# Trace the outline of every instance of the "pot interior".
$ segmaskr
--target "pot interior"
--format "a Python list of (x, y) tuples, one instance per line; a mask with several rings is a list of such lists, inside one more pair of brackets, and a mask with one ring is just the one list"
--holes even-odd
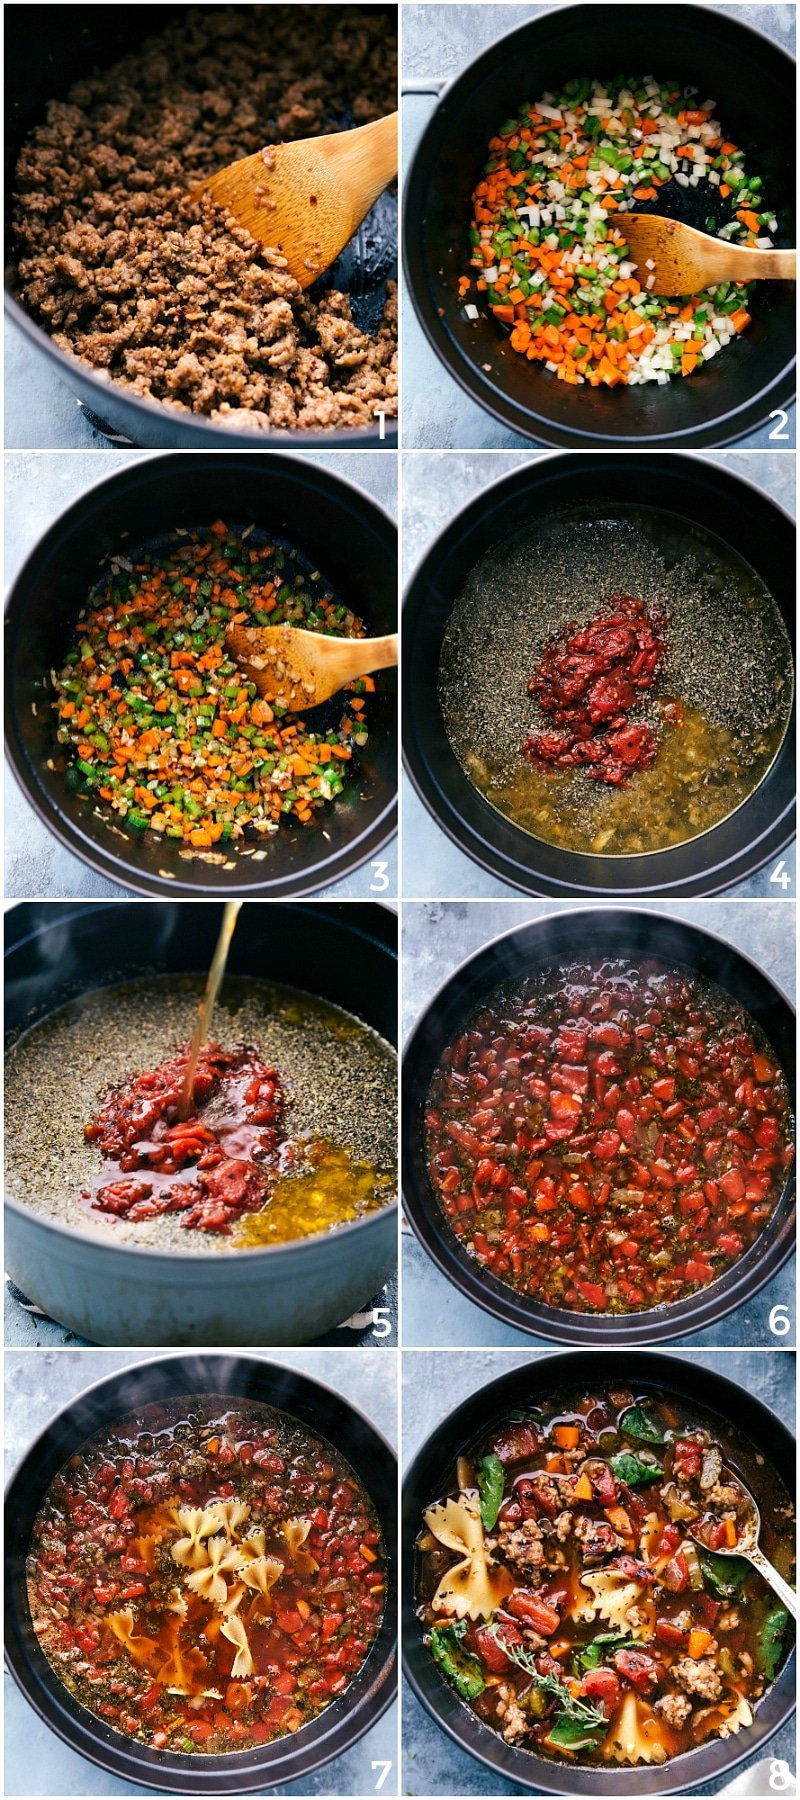
[(412, 581), (404, 609), (403, 742), (410, 773), (434, 817), (469, 855), (516, 885), (534, 892), (601, 894), (715, 891), (738, 877), (743, 856), (755, 868), (794, 830), (794, 713), (769, 772), (745, 802), (726, 819), (697, 838), (662, 851), (617, 857), (577, 854), (534, 837), (492, 807), (467, 778), (451, 746), (443, 719), (438, 680), (443, 637), (454, 603), (472, 570), (494, 549), (541, 522), (578, 507), (601, 519), (604, 505), (657, 518), (661, 510), (713, 534), (753, 567), (775, 602), (792, 647), (795, 641), (793, 578), (794, 530), (790, 520), (760, 493), (707, 462), (668, 454), (641, 458), (619, 453), (601, 457), (573, 454), (536, 461), (495, 484), (458, 514), (433, 545)]
[(575, 959), (576, 952), (614, 956), (656, 955), (708, 979), (739, 1002), (763, 1029), (783, 1069), (796, 1107), (795, 1014), (766, 975), (729, 945), (682, 922), (657, 915), (602, 909), (595, 912), (569, 912), (535, 921), (492, 942), (456, 971), (420, 1019), (403, 1060), (403, 1201), (416, 1234), (441, 1271), (476, 1304), (514, 1327), (562, 1342), (659, 1342), (690, 1332), (725, 1315), (762, 1284), (792, 1252), (795, 1228), (794, 1177), (790, 1170), (779, 1200), (758, 1238), (720, 1278), (683, 1301), (620, 1316), (582, 1314), (551, 1307), (513, 1289), (476, 1264), (450, 1230), (431, 1191), (426, 1166), (424, 1112), (431, 1079), (444, 1048), (482, 1001), (500, 986), (519, 979), (531, 970)]
[(607, 78), (618, 68), (622, 46), (626, 71), (694, 85), (700, 96), (714, 98), (724, 131), (746, 152), (746, 166), (759, 173), (779, 221), (778, 243), (794, 244), (794, 72), (790, 57), (733, 18), (695, 5), (615, 6), (611, 36), (606, 18), (590, 5), (565, 6), (528, 22), (483, 53), (447, 90), (418, 149), (407, 189), (404, 241), (412, 293), (434, 347), (453, 373), (481, 404), (514, 428), (546, 442), (568, 443), (592, 438), (604, 443), (726, 442), (748, 427), (736, 418), (760, 399), (763, 416), (782, 399), (769, 393), (794, 361), (794, 299), (790, 284), (772, 283), (759, 292), (749, 330), (691, 379), (671, 379), (667, 386), (573, 387), (546, 374), (512, 350), (508, 339), (492, 318), (466, 319), (458, 295), (458, 277), (467, 271), (472, 192), (481, 176), (491, 134), (523, 104), (580, 76)]
[[(451, 1737), (507, 1781), (548, 1794), (568, 1794), (594, 1800), (683, 1792), (701, 1782), (719, 1778), (738, 1762), (760, 1750), (772, 1733), (791, 1716), (794, 1706), (794, 1651), (756, 1710), (753, 1726), (746, 1733), (711, 1741), (662, 1765), (614, 1767), (613, 1771), (576, 1765), (560, 1767), (551, 1760), (508, 1746), (463, 1703), (440, 1674), (423, 1642), (416, 1611), (414, 1544), (423, 1508), (438, 1498), (459, 1454), (504, 1418), (534, 1401), (585, 1386), (591, 1391), (616, 1384), (634, 1388), (639, 1396), (658, 1390), (700, 1408), (716, 1422), (724, 1448), (729, 1421), (768, 1467), (762, 1474), (756, 1460), (751, 1472), (756, 1492), (771, 1464), (792, 1496), (795, 1490), (795, 1442), (788, 1427), (746, 1389), (686, 1357), (592, 1349), (553, 1356), (537, 1356), (482, 1388), (442, 1421), (415, 1458), (403, 1484), (403, 1583), (402, 1626), (405, 1669), (418, 1699)], [(785, 1397), (790, 1417), (794, 1411), (793, 1391)]]
[[(99, 1094), (139, 1070), (157, 1068), (189, 1034), (222, 915), (216, 904), (158, 903), (64, 908), (52, 923), (49, 905), (16, 908), (7, 931), (6, 990), (9, 1083), (6, 1095), (7, 1198), (30, 1220), (90, 1245), (96, 1258), (142, 1253), (191, 1262), (200, 1282), (235, 1282), (234, 1263), (240, 1251), (289, 1249), (314, 1260), (328, 1231), (346, 1234), (329, 1253), (340, 1254), (360, 1227), (385, 1239), (392, 1263), (396, 1182), (396, 1063), (388, 1046), (396, 1042), (396, 920), (379, 906), (281, 905), (242, 908), (210, 1034), (227, 1052), (244, 1043), (276, 1070), (288, 1106), (278, 1114), (275, 1152), (266, 1149), (266, 1210), (261, 1199), (231, 1216), (228, 1231), (183, 1229), (194, 1217), (169, 1208), (158, 1218), (143, 1208), (114, 1217), (113, 1182), (123, 1181), (117, 1147), (84, 1143), (84, 1124), (97, 1113)], [(227, 1153), (260, 1161), (242, 1117), (237, 1077), (201, 1117), (216, 1131), (228, 1105), (235, 1128)], [(151, 1167), (146, 1149), (138, 1165), (158, 1211), (159, 1190), (192, 1204), (195, 1155), (174, 1178)]]
[[(72, 8), (68, 18), (59, 4), (21, 5), (6, 46), (6, 293), (11, 315), (98, 419), (99, 428), (126, 433), (133, 443), (150, 447), (204, 445), (252, 446), (252, 432), (229, 430), (202, 417), (147, 401), (120, 386), (104, 384), (90, 366), (65, 355), (16, 302), (17, 285), (11, 202), (17, 160), (25, 137), (43, 118), (49, 100), (64, 99), (73, 85), (95, 69), (108, 68), (187, 9), (183, 6), (159, 3), (104, 10), (84, 3)], [(347, 246), (312, 291), (312, 298), (329, 287), (348, 293), (359, 328), (373, 335), (379, 326), (386, 300), (386, 283), (397, 276), (397, 203), (394, 193), (382, 194)], [(262, 433), (265, 442), (291, 448), (292, 443), (350, 447), (376, 447), (382, 442), (376, 425), (352, 429)], [(387, 425), (386, 442), (395, 441), (392, 421)]]
[(107, 553), (122, 554), (177, 530), (207, 526), (220, 517), (241, 531), (252, 523), (301, 550), (364, 620), (370, 635), (393, 631), (396, 620), (396, 537), (391, 523), (365, 495), (304, 460), (216, 454), (198, 458), (183, 456), (139, 462), (91, 490), (51, 527), (34, 551), (16, 582), (9, 609), (6, 644), (9, 742), (16, 771), (32, 803), (66, 845), (99, 872), (144, 892), (165, 892), (178, 881), (182, 891), (214, 894), (251, 891), (302, 892), (359, 864), (373, 841), (377, 846), (391, 831), (396, 789), (395, 673), (379, 675), (369, 719), (369, 740), (351, 786), (307, 828), (291, 826), (258, 843), (258, 858), (236, 854), (214, 863), (181, 857), (179, 841), (132, 829), (120, 831), (114, 815), (97, 816), (91, 802), (69, 792), (58, 766), (49, 689), (42, 688), (43, 677), (63, 663), (78, 613)]
[[(248, 1792), (275, 1781), (299, 1777), (349, 1746), (380, 1716), (393, 1697), (393, 1648), (396, 1630), (396, 1464), (392, 1452), (370, 1423), (335, 1393), (302, 1375), (256, 1358), (221, 1356), (177, 1357), (137, 1365), (89, 1389), (52, 1421), (14, 1475), (8, 1494), (5, 1564), (7, 1652), (14, 1677), (42, 1719), (72, 1747), (114, 1775), (168, 1792), (214, 1794), (221, 1790)], [(60, 1681), (38, 1645), (30, 1619), (24, 1566), (34, 1519), (52, 1479), (71, 1454), (98, 1429), (158, 1399), (204, 1393), (256, 1400), (282, 1411), (334, 1445), (348, 1461), (372, 1500), (383, 1530), (389, 1569), (387, 1603), (378, 1637), (349, 1688), (316, 1719), (293, 1735), (256, 1749), (219, 1756), (190, 1756), (156, 1751), (121, 1736), (93, 1714), (84, 1710)]]

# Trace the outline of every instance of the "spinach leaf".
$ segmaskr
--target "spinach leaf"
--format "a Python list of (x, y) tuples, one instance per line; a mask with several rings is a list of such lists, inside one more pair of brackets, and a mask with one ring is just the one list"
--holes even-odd
[(643, 1406), (634, 1406), (625, 1410), (620, 1419), (620, 1429), (629, 1436), (647, 1443), (660, 1444), (665, 1442), (665, 1436)]
[(431, 1632), (430, 1645), (433, 1657), (443, 1673), (459, 1695), (466, 1700), (473, 1700), (483, 1691), (486, 1685), (480, 1662), (465, 1650), (461, 1642), (466, 1632), (466, 1620), (435, 1626)]
[(781, 1657), (783, 1638), (789, 1619), (788, 1610), (781, 1604), (776, 1604), (770, 1611), (764, 1621), (759, 1632), (757, 1642), (757, 1653), (759, 1666), (770, 1681), (775, 1676)]
[(750, 1564), (746, 1559), (735, 1556), (719, 1556), (715, 1553), (698, 1547), (698, 1555), (702, 1572), (707, 1583), (717, 1595), (727, 1599), (735, 1598), (749, 1574)]
[(490, 1453), (480, 1461), (477, 1478), (480, 1496), (481, 1518), (485, 1531), (491, 1530), (495, 1525), (503, 1498), (505, 1477), (502, 1463), (496, 1454)]
[(578, 1652), (574, 1659), (576, 1670), (585, 1672), (596, 1669), (604, 1663), (609, 1652), (623, 1647), (635, 1648), (637, 1643), (624, 1632), (612, 1633), (598, 1635)]
[(631, 1488), (662, 1480), (663, 1471), (660, 1465), (646, 1462), (632, 1452), (624, 1451), (610, 1458), (610, 1466), (615, 1476)]
[(583, 1747), (596, 1746), (599, 1741), (600, 1733), (606, 1729), (609, 1722), (604, 1720), (603, 1725), (590, 1728), (572, 1718), (560, 1717), (548, 1732), (546, 1741), (557, 1746), (577, 1751)]

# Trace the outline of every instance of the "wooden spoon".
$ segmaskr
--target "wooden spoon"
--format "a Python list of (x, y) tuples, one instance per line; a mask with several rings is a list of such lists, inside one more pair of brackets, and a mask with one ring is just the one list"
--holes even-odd
[(304, 290), (332, 264), (398, 169), (397, 112), (357, 129), (270, 147), (232, 163), (201, 183), (190, 195), (194, 201), (207, 194), (234, 214), (239, 225), (265, 246), (279, 251), (285, 258), (290, 272)]
[[(619, 215), (615, 222), (625, 237), (642, 288), (659, 296), (690, 296), (722, 281), (747, 282), (754, 280), (794, 280), (796, 276), (796, 251), (740, 247), (707, 235), (683, 223), (654, 214)], [(649, 260), (655, 266), (650, 270), (645, 266)]]
[(232, 626), (225, 635), (228, 649), (258, 690), (260, 697), (268, 702), (277, 700), (293, 711), (303, 711), (321, 704), (351, 681), (379, 669), (396, 666), (398, 661), (398, 636), (394, 634), (378, 638), (354, 639), (337, 638), (284, 625), (263, 628)]

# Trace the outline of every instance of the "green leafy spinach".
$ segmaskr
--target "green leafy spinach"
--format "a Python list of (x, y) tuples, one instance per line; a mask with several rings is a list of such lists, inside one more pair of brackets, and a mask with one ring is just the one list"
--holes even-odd
[(466, 1620), (433, 1627), (430, 1639), (431, 1652), (438, 1666), (459, 1695), (466, 1700), (472, 1700), (482, 1693), (486, 1685), (481, 1665), (477, 1659), (464, 1649), (462, 1641), (466, 1633)]
[(490, 1531), (495, 1525), (503, 1498), (505, 1477), (502, 1463), (496, 1454), (490, 1453), (481, 1459), (477, 1477), (480, 1500), (481, 1516), (484, 1530)]

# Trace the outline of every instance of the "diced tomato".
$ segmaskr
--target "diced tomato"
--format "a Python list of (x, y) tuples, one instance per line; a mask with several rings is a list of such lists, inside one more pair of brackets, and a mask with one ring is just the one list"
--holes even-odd
[(555, 1607), (546, 1603), (526, 1589), (519, 1588), (513, 1591), (505, 1603), (506, 1610), (529, 1625), (542, 1636), (550, 1636), (559, 1626), (560, 1616)]
[(584, 1698), (602, 1706), (607, 1718), (611, 1717), (619, 1704), (620, 1684), (618, 1677), (611, 1669), (600, 1667), (585, 1674), (581, 1683), (581, 1694)]
[[(492, 1632), (485, 1625), (475, 1629), (474, 1636), (476, 1652), (487, 1669), (492, 1673), (502, 1675), (510, 1669), (510, 1660)], [(509, 1644), (522, 1643), (522, 1635), (513, 1625), (505, 1623), (499, 1626), (499, 1633)]]
[(657, 1663), (650, 1657), (642, 1652), (624, 1649), (618, 1649), (613, 1658), (615, 1670), (639, 1692), (644, 1694), (653, 1690), (659, 1680), (660, 1672)]

